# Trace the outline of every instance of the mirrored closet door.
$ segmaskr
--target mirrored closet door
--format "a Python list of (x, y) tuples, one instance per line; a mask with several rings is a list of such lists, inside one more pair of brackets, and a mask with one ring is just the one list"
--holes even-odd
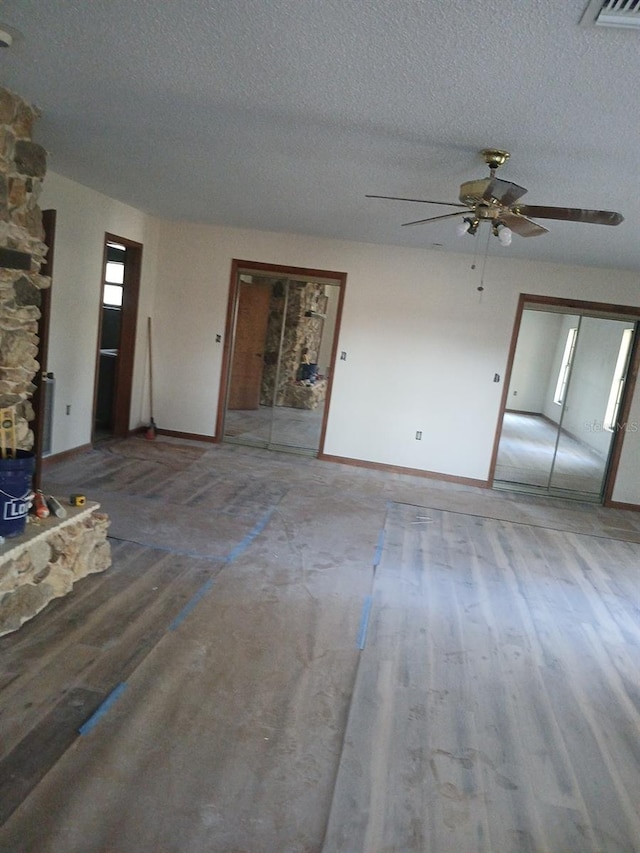
[(314, 454), (319, 451), (333, 363), (340, 292), (340, 281), (267, 275), (248, 270), (239, 271), (236, 284), (230, 367), (224, 416), (223, 436), (225, 441)]
[(619, 416), (636, 327), (636, 318), (593, 316), (587, 312), (525, 304), (521, 318), (494, 474), (494, 487), (597, 501), (602, 499), (614, 437), (619, 426)]

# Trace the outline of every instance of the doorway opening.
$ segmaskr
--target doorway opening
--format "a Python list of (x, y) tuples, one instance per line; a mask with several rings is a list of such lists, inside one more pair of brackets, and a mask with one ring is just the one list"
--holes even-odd
[(217, 432), (223, 441), (272, 449), (316, 455), (322, 451), (327, 420), (346, 274), (238, 261), (233, 261), (223, 373)]
[(520, 302), (513, 339), (501, 421), (498, 430), (491, 476), (494, 488), (604, 503), (610, 501), (626, 425), (639, 353), (636, 339), (640, 312), (637, 308), (538, 297), (522, 296)]
[(126, 437), (129, 429), (132, 382), (142, 255), (142, 245), (108, 233), (105, 237), (100, 310), (99, 333), (94, 400), (93, 430), (92, 443), (107, 439)]

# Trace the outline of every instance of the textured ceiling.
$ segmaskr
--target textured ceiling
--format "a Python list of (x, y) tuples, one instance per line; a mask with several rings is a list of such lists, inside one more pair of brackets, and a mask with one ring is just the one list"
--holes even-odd
[(14, 46), (0, 52), (1, 82), (41, 109), (36, 139), (48, 149), (50, 169), (161, 217), (391, 244), (472, 252), (475, 240), (456, 236), (456, 220), (403, 229), (401, 222), (447, 212), (446, 208), (364, 198), (367, 192), (456, 202), (460, 182), (488, 174), (477, 152), (487, 146), (505, 147), (513, 155), (499, 175), (529, 188), (525, 203), (621, 210), (626, 220), (617, 227), (546, 221), (550, 234), (525, 240), (516, 236), (508, 249), (492, 240), (492, 253), (570, 263), (640, 269), (640, 167), (640, 31), (579, 26), (588, 0), (156, 0), (5, 0), (0, 5), (0, 26), (14, 34)]

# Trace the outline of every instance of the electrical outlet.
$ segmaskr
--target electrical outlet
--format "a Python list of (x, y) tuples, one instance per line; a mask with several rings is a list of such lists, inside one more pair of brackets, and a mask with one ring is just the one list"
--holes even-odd
[(216, 342), (219, 343), (221, 342), (222, 338), (220, 334), (216, 334), (215, 339)]
[(415, 436), (416, 440), (422, 440), (422, 431), (416, 431), (416, 435)]
[(346, 351), (341, 351), (340, 358), (340, 360), (346, 361), (347, 357), (347, 355)]
[(71, 411), (71, 406), (70, 404), (66, 406), (66, 414), (67, 416), (70, 415)]

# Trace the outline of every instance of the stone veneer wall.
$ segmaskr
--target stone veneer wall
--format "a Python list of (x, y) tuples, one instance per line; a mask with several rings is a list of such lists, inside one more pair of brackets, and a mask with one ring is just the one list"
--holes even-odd
[(10, 91), (0, 88), (0, 247), (31, 254), (31, 271), (0, 268), (0, 408), (13, 407), (16, 414), (18, 446), (26, 451), (33, 447), (33, 436), (28, 423), (33, 417), (30, 398), (34, 390), (33, 379), (39, 367), (37, 360), (38, 346), (37, 330), (40, 313), (41, 289), (48, 287), (51, 281), (39, 273), (46, 254), (41, 212), (38, 201), (46, 168), (46, 151), (32, 140), (33, 125), (38, 114), (34, 108)]

